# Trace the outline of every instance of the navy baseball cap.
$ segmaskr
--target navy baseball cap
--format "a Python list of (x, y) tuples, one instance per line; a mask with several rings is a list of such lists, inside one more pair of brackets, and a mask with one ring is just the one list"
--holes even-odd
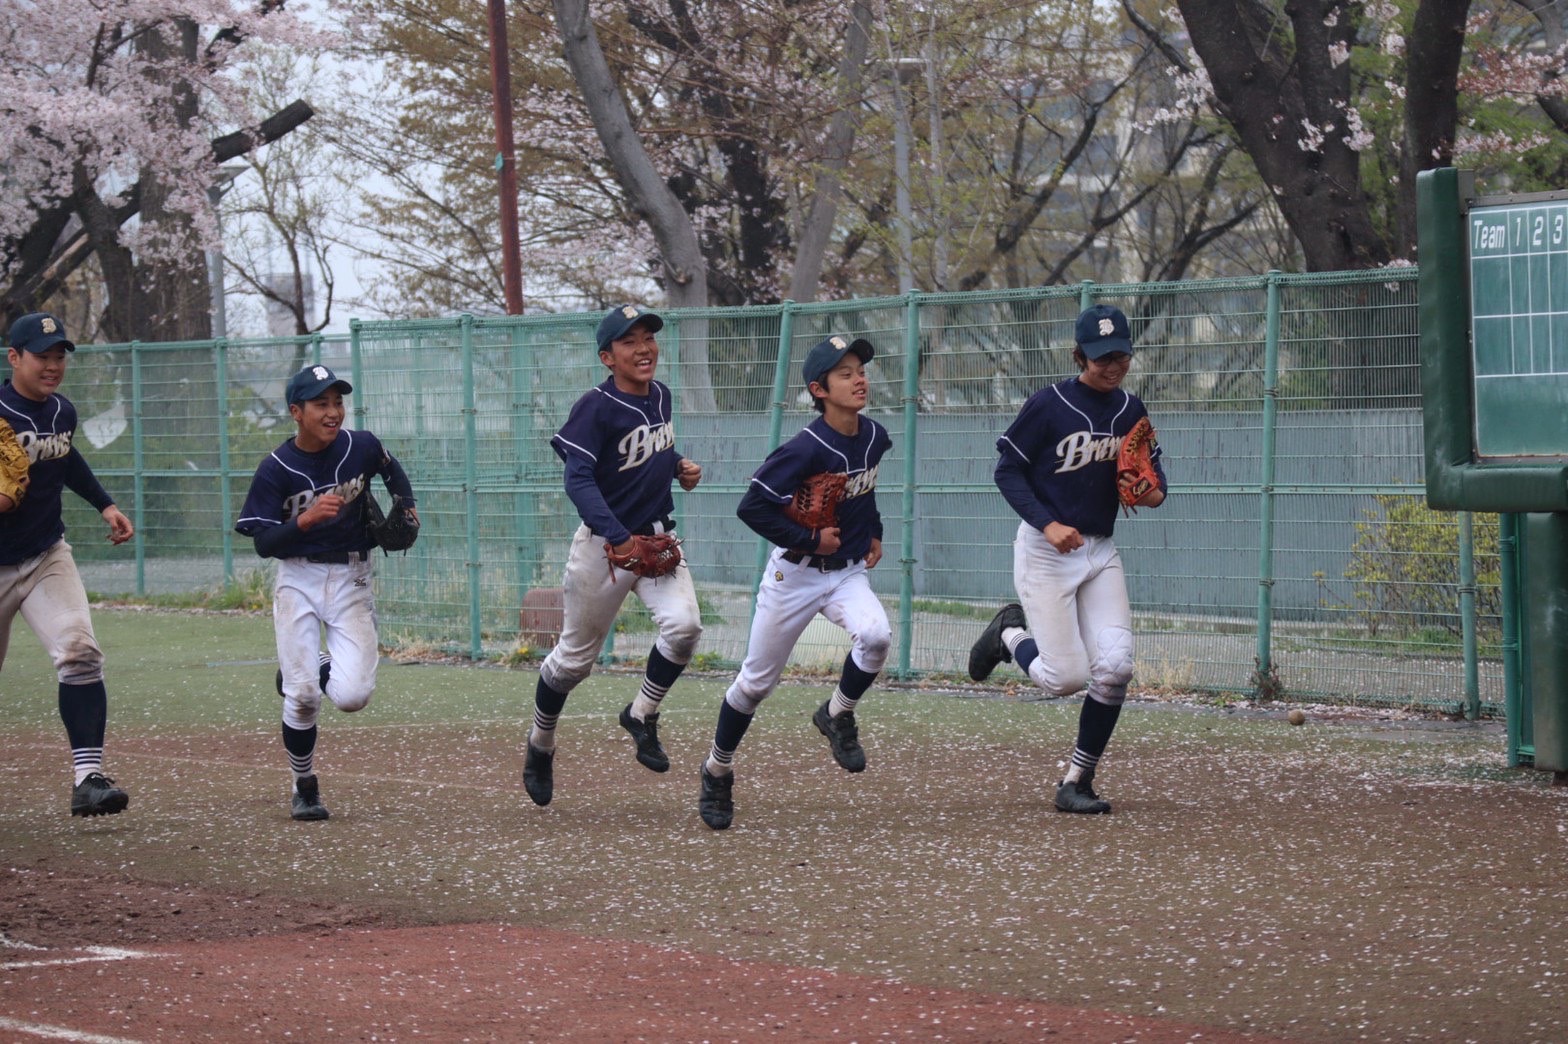
[(76, 346), (65, 335), (63, 324), (56, 316), (44, 311), (21, 316), (11, 325), (8, 335), (9, 346), (20, 351), (42, 353), (57, 345), (62, 345), (68, 351), (74, 352)]
[(833, 335), (813, 346), (807, 354), (803, 367), (803, 376), (807, 385), (817, 382), (837, 365), (844, 355), (852, 352), (860, 358), (863, 363), (868, 363), (874, 358), (875, 350), (871, 342), (862, 338), (851, 341), (840, 335)]
[(623, 304), (612, 308), (600, 322), (597, 332), (597, 340), (598, 350), (605, 351), (611, 347), (612, 342), (622, 337), (636, 324), (642, 322), (652, 333), (657, 333), (664, 325), (662, 318), (653, 312), (632, 304)]
[(1100, 304), (1086, 309), (1077, 318), (1075, 328), (1075, 341), (1083, 351), (1086, 358), (1093, 360), (1114, 352), (1132, 353), (1133, 349), (1128, 322), (1123, 312), (1116, 307)]
[(339, 388), (344, 395), (352, 392), (352, 387), (348, 382), (337, 377), (328, 367), (321, 365), (311, 365), (300, 370), (290, 378), (286, 390), (286, 404), (290, 406), (303, 403), (319, 397), (333, 387)]

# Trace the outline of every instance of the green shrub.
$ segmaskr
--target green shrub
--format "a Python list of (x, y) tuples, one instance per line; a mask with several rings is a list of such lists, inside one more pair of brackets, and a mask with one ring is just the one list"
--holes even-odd
[[(1354, 585), (1355, 608), (1372, 636), (1386, 630), (1402, 634), (1437, 628), (1455, 636), (1461, 633), (1459, 555), (1459, 519), (1457, 513), (1432, 511), (1421, 496), (1385, 494), (1374, 496), (1379, 510), (1366, 510), (1366, 521), (1356, 523), (1357, 537), (1345, 575)], [(1501, 605), (1498, 515), (1476, 514), (1472, 525), (1478, 632), (1499, 630)]]

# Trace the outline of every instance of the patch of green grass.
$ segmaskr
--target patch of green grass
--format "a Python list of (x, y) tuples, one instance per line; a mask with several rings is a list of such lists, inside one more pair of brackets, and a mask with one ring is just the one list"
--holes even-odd
[(996, 613), (998, 607), (990, 605), (976, 606), (967, 603), (945, 600), (914, 599), (911, 606), (915, 612), (950, 616), (954, 617), (989, 621)]
[(272, 577), (262, 570), (252, 570), (241, 574), (232, 582), (193, 591), (157, 594), (113, 594), (89, 593), (90, 602), (97, 605), (114, 606), (137, 606), (168, 609), (191, 609), (261, 611), (269, 609), (272, 601)]
[[(616, 634), (633, 633), (646, 633), (655, 629), (651, 615), (645, 606), (639, 600), (628, 600), (616, 618), (614, 629)], [(719, 625), (725, 622), (724, 616), (705, 604), (699, 593), (698, 601), (700, 622), (705, 626)]]

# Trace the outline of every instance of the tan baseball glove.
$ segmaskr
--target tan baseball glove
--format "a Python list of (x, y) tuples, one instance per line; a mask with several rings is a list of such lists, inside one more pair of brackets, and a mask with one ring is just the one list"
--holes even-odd
[(605, 554), (611, 568), (612, 578), (616, 567), (631, 572), (642, 578), (658, 578), (672, 573), (682, 562), (681, 542), (672, 534), (663, 533), (650, 535), (632, 535), (631, 540), (632, 546), (626, 553), (617, 554), (612, 545), (606, 542), (604, 546)]
[(845, 473), (824, 472), (810, 476), (803, 480), (797, 489), (791, 502), (785, 506), (785, 513), (791, 520), (808, 529), (817, 530), (837, 526), (837, 507), (845, 495), (848, 477)]
[(21, 503), (28, 487), (30, 460), (9, 423), (0, 418), (0, 495), (9, 498), (13, 507)]
[(1132, 511), (1139, 500), (1151, 490), (1158, 487), (1159, 478), (1153, 464), (1152, 453), (1156, 444), (1154, 428), (1146, 415), (1124, 436), (1118, 453), (1117, 480), (1119, 501), (1125, 510)]

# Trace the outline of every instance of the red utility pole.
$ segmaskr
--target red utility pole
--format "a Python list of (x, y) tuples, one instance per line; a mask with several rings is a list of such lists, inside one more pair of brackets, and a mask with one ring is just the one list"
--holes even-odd
[(523, 310), (512, 104), (509, 70), (505, 0), (488, 0), (491, 69), (493, 86), (493, 101), (497, 155), (495, 163), (499, 176), (499, 185), (503, 262), (503, 278), (507, 315), (521, 315)]

